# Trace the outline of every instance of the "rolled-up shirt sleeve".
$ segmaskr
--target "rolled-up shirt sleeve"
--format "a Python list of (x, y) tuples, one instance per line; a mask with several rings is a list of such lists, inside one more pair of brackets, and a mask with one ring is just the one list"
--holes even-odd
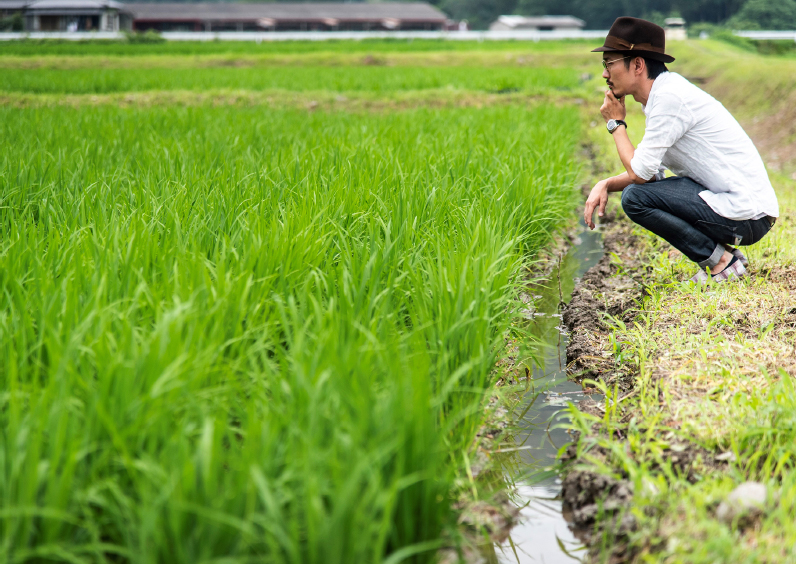
[(647, 181), (654, 177), (659, 173), (664, 156), (669, 148), (683, 136), (693, 123), (693, 117), (680, 99), (673, 97), (667, 97), (656, 101), (655, 105), (647, 115), (645, 133), (643, 138), (636, 149), (630, 163), (633, 173), (638, 177)]

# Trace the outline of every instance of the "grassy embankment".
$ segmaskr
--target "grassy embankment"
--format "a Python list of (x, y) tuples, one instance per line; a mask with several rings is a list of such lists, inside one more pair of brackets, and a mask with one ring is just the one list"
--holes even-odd
[[(688, 288), (679, 282), (695, 273), (694, 266), (658, 240), (642, 233), (644, 261), (634, 270), (617, 254), (614, 271), (616, 276), (644, 275), (645, 298), (630, 322), (609, 318), (610, 330), (592, 334), (614, 366), (610, 371), (635, 374), (635, 386), (624, 391), (609, 383), (603, 417), (573, 414), (582, 436), (577, 449), (586, 469), (630, 482), (634, 490), (632, 506), (626, 510), (636, 523), (633, 532), (617, 535), (615, 511), (604, 510), (597, 518), (598, 537), (592, 551), (594, 561), (609, 562), (612, 554), (631, 554), (634, 562), (690, 562), (694, 563), (789, 562), (796, 560), (796, 384), (796, 207), (796, 184), (789, 177), (796, 168), (792, 119), (796, 61), (788, 57), (764, 57), (719, 43), (697, 42), (674, 48), (679, 60), (671, 69), (705, 79), (704, 88), (722, 100), (748, 128), (765, 158), (780, 202), (781, 216), (773, 231), (759, 244), (744, 249), (751, 261), (750, 277), (736, 283), (712, 286), (705, 290)], [(718, 507), (735, 487), (746, 481), (758, 481), (767, 486), (767, 500), (761, 508), (722, 521)], [(636, 114), (630, 128), (632, 135), (643, 123)]]
[(153, 83), (147, 57), (113, 59), (126, 69), (110, 80), (88, 55), (83, 73), (19, 67), (47, 65), (47, 56), (5, 56), (21, 47), (11, 43), (0, 50), (4, 106), (0, 110), (0, 378), (4, 390), (0, 450), (0, 552), (3, 561), (126, 562), (425, 562), (456, 533), (453, 505), (459, 495), (479, 496), (468, 463), (509, 325), (520, 274), (574, 208), (574, 153), (579, 124), (577, 109), (529, 102), (527, 97), (579, 86), (573, 71), (514, 68), (525, 102), (480, 108), (414, 109), (392, 113), (312, 112), (234, 101), (215, 108), (212, 100), (187, 109), (177, 98), (149, 107), (119, 107), (111, 98), (96, 106), (88, 96), (62, 108), (57, 93), (114, 92), (234, 85), (248, 92), (279, 86), (285, 99), (301, 90), (350, 96), (354, 87), (389, 100), (398, 89), (427, 88), (429, 102), (442, 89), (478, 96), (470, 81), (485, 89), (500, 85), (502, 71), (488, 69), (385, 69), (364, 64), (303, 69), (300, 60), (257, 68), (193, 70), (209, 63), (199, 56), (184, 64), (191, 72), (161, 71)]

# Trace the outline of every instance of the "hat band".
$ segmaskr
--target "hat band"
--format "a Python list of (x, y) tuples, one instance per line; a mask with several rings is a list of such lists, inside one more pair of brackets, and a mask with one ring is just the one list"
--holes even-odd
[(664, 48), (654, 46), (649, 43), (644, 43), (634, 44), (616, 36), (608, 35), (605, 41), (604, 46), (609, 48), (626, 51), (632, 51), (636, 50), (641, 51), (649, 51), (664, 54), (665, 50)]

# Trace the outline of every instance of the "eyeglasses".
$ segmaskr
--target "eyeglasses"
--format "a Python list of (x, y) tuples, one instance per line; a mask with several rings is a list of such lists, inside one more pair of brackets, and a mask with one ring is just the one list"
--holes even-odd
[(625, 56), (627, 57), (623, 57), (609, 61), (604, 60), (603, 59), (602, 64), (604, 68), (605, 69), (610, 71), (609, 66), (619, 61), (626, 59), (633, 58), (629, 56)]

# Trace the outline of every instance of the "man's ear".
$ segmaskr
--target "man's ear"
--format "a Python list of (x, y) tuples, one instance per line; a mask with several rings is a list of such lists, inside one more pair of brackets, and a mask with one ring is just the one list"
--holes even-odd
[(640, 76), (646, 73), (646, 68), (645, 60), (641, 57), (636, 57), (634, 60), (634, 69), (636, 76)]

